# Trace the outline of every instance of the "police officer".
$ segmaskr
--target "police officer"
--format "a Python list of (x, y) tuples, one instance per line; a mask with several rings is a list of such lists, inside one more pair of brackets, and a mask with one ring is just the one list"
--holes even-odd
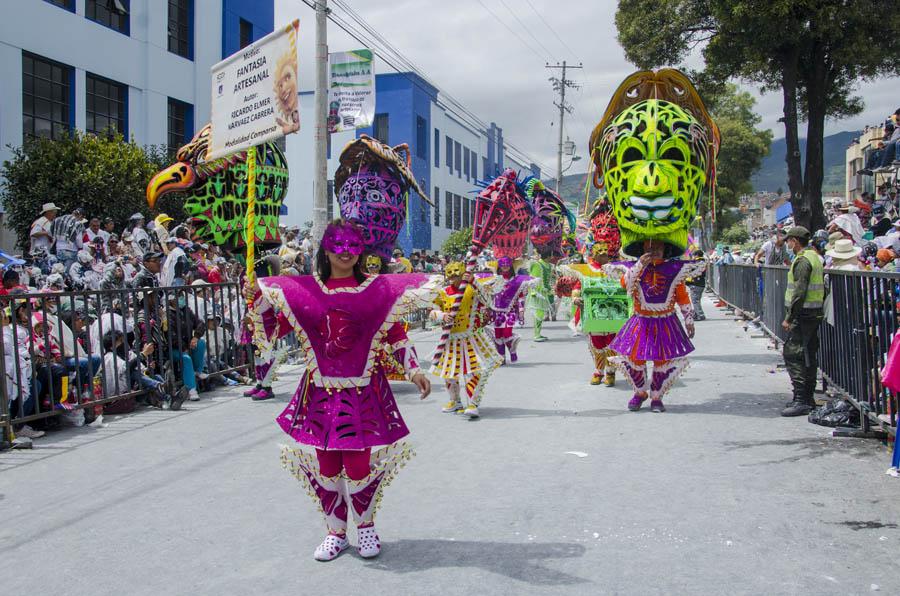
[(810, 233), (805, 227), (795, 226), (788, 231), (786, 239), (787, 246), (795, 256), (788, 274), (788, 284), (785, 295), (786, 315), (781, 327), (788, 333), (783, 352), (784, 361), (793, 386), (793, 400), (780, 414), (787, 417), (807, 415), (815, 403), (813, 397), (816, 383), (817, 353), (819, 346), (818, 329), (823, 317), (825, 293), (823, 260), (816, 251), (809, 247)]

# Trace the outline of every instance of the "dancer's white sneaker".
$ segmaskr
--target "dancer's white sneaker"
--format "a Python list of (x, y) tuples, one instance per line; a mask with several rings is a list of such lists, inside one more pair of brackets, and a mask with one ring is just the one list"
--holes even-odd
[(381, 549), (380, 540), (373, 525), (362, 528), (358, 528), (358, 552), (361, 557), (366, 558), (371, 558), (375, 557), (379, 554)]
[(328, 534), (324, 540), (315, 551), (314, 558), (319, 561), (330, 561), (334, 559), (350, 546), (346, 536), (337, 536), (333, 534)]

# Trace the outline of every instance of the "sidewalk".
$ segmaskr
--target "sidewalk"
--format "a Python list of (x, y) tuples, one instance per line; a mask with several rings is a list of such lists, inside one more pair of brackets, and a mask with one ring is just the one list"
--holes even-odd
[[(831, 438), (829, 429), (778, 416), (790, 393), (786, 373), (776, 368), (781, 356), (707, 303), (708, 321), (698, 323), (693, 363), (668, 397), (666, 414), (625, 411), (631, 393), (622, 380), (613, 389), (588, 385), (591, 370), (585, 338), (573, 338), (562, 321), (544, 326), (551, 342), (532, 344), (530, 327), (523, 330), (519, 364), (501, 368), (490, 380), (480, 419), (473, 422), (439, 412), (446, 395), (436, 382), (433, 397), (421, 402), (410, 384), (396, 384), (397, 399), (418, 453), (387, 490), (377, 519), (384, 550), (379, 559), (364, 561), (352, 551), (325, 565), (310, 556), (324, 535), (321, 518), (296, 481), (280, 468), (278, 445), (288, 440), (273, 422), (298, 382), (296, 367), (280, 371), (276, 401), (253, 403), (233, 387), (177, 412), (140, 412), (96, 430), (69, 429), (49, 443), (37, 439), (34, 452), (0, 453), (0, 496), (6, 524), (0, 530), (0, 576), (7, 593), (110, 594), (517, 594), (837, 594), (892, 593), (900, 583), (900, 483), (885, 475), (889, 453), (875, 441)], [(426, 359), (438, 333), (415, 334), (420, 355)]]

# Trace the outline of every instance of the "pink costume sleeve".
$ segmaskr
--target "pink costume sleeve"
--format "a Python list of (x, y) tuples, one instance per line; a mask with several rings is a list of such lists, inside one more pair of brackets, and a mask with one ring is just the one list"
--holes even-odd
[(403, 323), (397, 321), (388, 331), (382, 343), (390, 345), (393, 357), (403, 367), (406, 377), (411, 380), (414, 375), (420, 372), (417, 354), (415, 348), (409, 340)]

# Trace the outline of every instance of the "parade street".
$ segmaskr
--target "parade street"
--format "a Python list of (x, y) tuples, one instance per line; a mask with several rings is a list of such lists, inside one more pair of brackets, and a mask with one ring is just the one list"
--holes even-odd
[[(387, 489), (377, 520), (383, 547), (380, 557), (363, 561), (352, 548), (330, 564), (313, 561), (312, 551), (325, 534), (321, 517), (296, 480), (279, 466), (279, 445), (290, 441), (273, 422), (298, 383), (299, 367), (284, 367), (275, 386), (277, 400), (256, 403), (240, 396), (242, 388), (224, 389), (178, 412), (142, 410), (132, 415), (106, 418), (103, 425), (56, 433), (30, 450), (0, 453), (0, 502), (5, 520), (0, 539), (0, 569), (5, 594), (334, 594), (394, 594), (830, 594), (897, 593), (900, 509), (895, 480), (884, 474), (889, 458), (877, 440), (831, 438), (831, 430), (778, 414), (789, 399), (789, 383), (778, 353), (706, 299), (710, 319), (699, 323), (690, 367), (668, 396), (666, 414), (626, 411), (631, 392), (621, 375), (615, 388), (588, 385), (592, 369), (584, 337), (574, 339), (563, 321), (544, 325), (548, 343), (532, 344), (530, 327), (523, 329), (519, 363), (501, 368), (490, 380), (478, 420), (440, 413), (447, 394), (437, 382), (431, 398), (420, 402), (412, 384), (398, 384), (397, 396), (417, 454)], [(434, 331), (412, 334), (424, 359), (437, 339)]]

